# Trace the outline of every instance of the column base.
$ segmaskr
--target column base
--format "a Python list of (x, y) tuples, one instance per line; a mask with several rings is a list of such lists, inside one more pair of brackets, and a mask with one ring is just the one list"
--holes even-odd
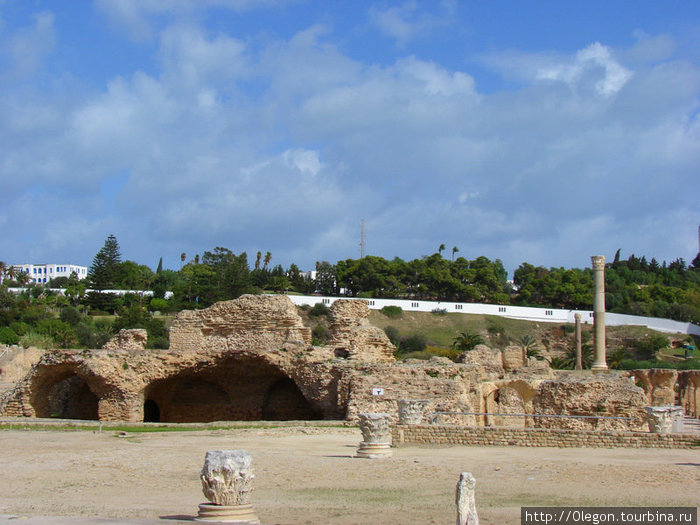
[(357, 451), (356, 457), (360, 458), (377, 459), (388, 458), (392, 456), (392, 452), (390, 443), (373, 443), (361, 442)]
[(601, 363), (593, 363), (592, 367), (591, 368), (592, 373), (597, 373), (608, 372), (609, 368), (607, 364), (605, 363), (599, 364)]
[(252, 504), (226, 506), (207, 503), (199, 504), (199, 514), (194, 520), (200, 522), (211, 522), (216, 523), (220, 522), (224, 523), (244, 525), (259, 525), (260, 521), (255, 514)]

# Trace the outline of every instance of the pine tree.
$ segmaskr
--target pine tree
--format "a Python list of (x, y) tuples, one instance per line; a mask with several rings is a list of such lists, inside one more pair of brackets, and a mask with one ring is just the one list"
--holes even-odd
[(93, 261), (88, 273), (88, 277), (90, 281), (91, 287), (97, 290), (103, 290), (115, 287), (116, 283), (119, 266), (121, 262), (121, 257), (119, 245), (115, 236), (110, 234), (107, 238), (103, 246), (93, 259)]

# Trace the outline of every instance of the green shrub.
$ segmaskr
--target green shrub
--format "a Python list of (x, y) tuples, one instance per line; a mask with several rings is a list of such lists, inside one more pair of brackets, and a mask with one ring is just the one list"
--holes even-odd
[(388, 326), (383, 330), (391, 342), (394, 346), (398, 347), (400, 340), (400, 335), (399, 331), (396, 327), (392, 326)]
[(622, 360), (619, 365), (619, 369), (624, 370), (659, 368), (685, 370), (693, 370), (700, 369), (700, 359), (694, 358), (692, 359), (688, 359), (678, 363), (674, 363), (665, 361), (649, 360), (638, 360), (630, 359)]
[(21, 321), (17, 321), (10, 323), (9, 327), (20, 337), (31, 331), (32, 328), (31, 325)]
[(92, 323), (82, 323), (74, 328), (80, 347), (91, 349), (99, 349), (113, 336), (112, 323), (106, 319), (99, 319)]
[(42, 349), (52, 349), (56, 347), (56, 343), (51, 336), (33, 331), (31, 331), (21, 337), (19, 342), (21, 346), (25, 348), (34, 347)]
[(48, 336), (62, 348), (69, 348), (75, 345), (77, 339), (71, 325), (59, 319), (45, 319), (38, 322), (35, 327), (35, 331)]
[(639, 353), (643, 360), (650, 360), (655, 358), (660, 350), (670, 346), (670, 341), (668, 337), (660, 334), (653, 334), (643, 338), (630, 341), (627, 344), (630, 349)]
[(399, 345), (399, 352), (402, 353), (416, 352), (420, 352), (425, 350), (427, 346), (427, 339), (425, 335), (419, 334), (415, 334), (413, 335), (405, 336), (400, 338)]
[(312, 345), (317, 346), (321, 346), (326, 344), (330, 339), (330, 332), (324, 324), (320, 323), (313, 328), (312, 333)]
[(81, 321), (83, 317), (79, 310), (72, 306), (67, 306), (69, 307), (62, 308), (59, 317), (60, 320), (72, 326), (77, 326)]
[(660, 361), (652, 360), (643, 360), (625, 359), (620, 362), (619, 367), (620, 370), (648, 369), (653, 368), (663, 368), (672, 369), (677, 366), (669, 362)]
[(153, 349), (169, 349), (169, 333), (165, 326), (165, 324), (162, 319), (151, 318), (147, 324), (148, 340), (147, 338), (146, 348)]
[(315, 317), (326, 316), (329, 312), (329, 308), (323, 303), (316, 303), (309, 311), (309, 317)]
[(0, 328), (0, 343), (7, 345), (15, 345), (19, 343), (19, 336), (9, 327), (5, 326)]
[(159, 298), (152, 298), (149, 305), (149, 310), (153, 312), (154, 311), (167, 312), (170, 308), (170, 304), (167, 300)]
[(432, 310), (431, 313), (437, 315), (445, 315), (448, 313), (446, 308), (436, 308)]
[(398, 318), (402, 317), (403, 313), (403, 309), (399, 306), (388, 305), (383, 307), (380, 311), (387, 317), (392, 318)]

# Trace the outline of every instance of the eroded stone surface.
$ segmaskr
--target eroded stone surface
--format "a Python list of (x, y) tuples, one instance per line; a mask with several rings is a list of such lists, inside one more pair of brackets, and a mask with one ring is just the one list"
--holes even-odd
[(402, 399), (397, 401), (398, 409), (398, 420), (399, 424), (408, 425), (416, 425), (422, 422), (424, 412), (429, 403), (427, 400), (414, 400)]
[(393, 354), (395, 349), (383, 330), (369, 324), (369, 308), (367, 302), (339, 299), (332, 304), (329, 312), (330, 330), (332, 335), (329, 345), (333, 350), (335, 357), (342, 357), (351, 361), (382, 362), (391, 362), (395, 361)]
[(363, 437), (365, 443), (391, 443), (390, 413), (364, 413), (359, 415), (359, 422)]
[(147, 330), (143, 329), (121, 329), (116, 335), (103, 345), (103, 349), (108, 350), (141, 350), (145, 349), (148, 337)]
[[(310, 346), (310, 333), (292, 302), (285, 296), (245, 296), (195, 312), (181, 312), (172, 326), (170, 349), (157, 351), (140, 349), (48, 350), (10, 390), (0, 397), (0, 415), (23, 417), (67, 417), (108, 420), (188, 422), (225, 420), (344, 419), (357, 421), (361, 413), (388, 413), (392, 422), (398, 421), (398, 400), (415, 399), (430, 401), (431, 420), (444, 424), (563, 428), (646, 429), (643, 407), (652, 404), (631, 378), (613, 372), (596, 377), (551, 370), (545, 363), (531, 359), (523, 366), (506, 371), (503, 352), (482, 345), (463, 355), (460, 364), (444, 359), (393, 361), (391, 344), (381, 330), (368, 324), (367, 302), (339, 300), (332, 306), (332, 345)], [(632, 422), (618, 420), (615, 425), (565, 419), (492, 416), (496, 413), (513, 414), (532, 413), (632, 416)], [(688, 407), (697, 407), (698, 388), (690, 372), (680, 372), (681, 402)], [(656, 375), (653, 385), (647, 374), (641, 384), (645, 390), (667, 391), (668, 380)], [(383, 395), (371, 395), (379, 386)], [(490, 415), (460, 415), (465, 412)]]
[(457, 521), (457, 525), (479, 525), (479, 521), (475, 503), (475, 488), (476, 482), (474, 476), (469, 472), (462, 472), (456, 488)]
[(250, 504), (250, 497), (253, 490), (254, 471), (252, 465), (252, 457), (246, 450), (221, 450), (217, 451), (207, 451), (205, 461), (200, 476), (205, 497), (213, 504), (226, 506)]
[(661, 434), (669, 433), (674, 431), (674, 425), (683, 418), (683, 408), (680, 406), (650, 406), (645, 408), (648, 420), (649, 431)]

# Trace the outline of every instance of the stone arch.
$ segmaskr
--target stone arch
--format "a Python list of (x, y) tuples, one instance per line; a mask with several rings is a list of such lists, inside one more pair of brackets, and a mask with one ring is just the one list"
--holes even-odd
[(32, 384), (30, 402), (35, 413), (36, 417), (70, 419), (99, 420), (99, 397), (94, 392), (86, 378), (78, 373), (75, 367), (67, 366), (59, 366), (57, 367), (47, 367), (40, 369), (34, 379)]
[(286, 377), (278, 380), (269, 387), (264, 399), (262, 409), (262, 420), (311, 420), (320, 419), (319, 414), (316, 412), (292, 379)]
[(239, 353), (209, 364), (182, 371), (170, 377), (155, 381), (145, 388), (143, 400), (149, 400), (159, 408), (159, 419), (163, 422), (206, 422), (228, 420), (248, 420), (319, 419), (322, 415), (306, 397), (291, 377), (265, 356)]

